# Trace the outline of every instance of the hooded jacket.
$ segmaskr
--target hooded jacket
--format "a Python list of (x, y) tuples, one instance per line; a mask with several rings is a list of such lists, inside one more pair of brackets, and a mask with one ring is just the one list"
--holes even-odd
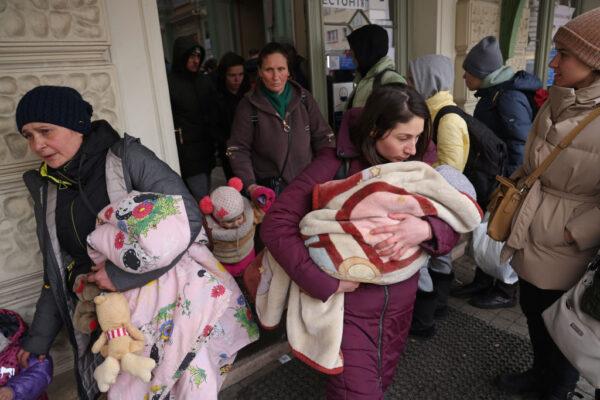
[[(600, 175), (596, 172), (600, 161), (600, 116), (583, 129), (568, 147), (564, 149), (540, 177), (540, 190), (531, 190), (513, 223), (513, 229), (507, 243), (515, 252), (511, 264), (520, 277), (541, 289), (558, 290), (568, 290), (580, 279), (588, 264), (600, 247)], [(514, 176), (526, 176), (534, 171), (566, 135), (595, 108), (600, 105), (600, 77), (592, 85), (578, 90), (554, 86), (549, 89), (550, 96), (537, 115), (532, 132), (529, 136), (525, 150), (525, 156), (522, 168), (516, 172)], [(575, 243), (566, 243), (564, 235), (565, 228), (571, 233)]]
[(532, 97), (534, 92), (542, 87), (540, 80), (533, 75), (524, 71), (518, 71), (512, 78), (502, 83), (478, 90), (474, 95), (479, 98), (473, 116), (484, 123), (502, 140), (506, 143), (508, 152), (507, 169), (507, 175), (512, 174), (523, 162), (524, 149), (534, 116), (534, 111), (528, 97), (525, 92), (530, 92)]
[[(451, 93), (454, 80), (454, 71), (452, 63), (449, 58), (441, 55), (427, 55), (414, 60), (409, 63), (410, 73), (416, 89), (426, 100), (426, 102), (433, 122), (439, 110), (450, 105), (456, 106)], [(436, 143), (438, 159), (434, 166), (445, 164), (451, 166), (459, 171), (463, 171), (468, 159), (470, 142), (467, 124), (458, 114), (450, 113), (440, 119), (436, 135)]]
[(187, 60), (194, 49), (200, 49), (202, 59), (205, 50), (189, 37), (180, 37), (175, 40), (173, 51), (172, 70), (168, 77), (169, 90), (174, 124), (176, 132), (176, 139), (182, 176), (186, 178), (203, 173), (209, 173), (215, 165), (215, 146), (207, 118), (209, 107), (211, 84), (208, 78), (199, 73), (193, 73), (186, 69)]
[[(356, 76), (354, 80), (354, 90), (350, 97), (348, 108), (357, 107), (363, 107), (372, 91), (375, 76), (386, 70), (395, 70), (395, 66), (392, 60), (387, 56), (389, 44), (389, 38), (386, 30), (378, 25), (366, 25), (352, 32), (347, 38), (357, 64), (357, 69)], [(381, 84), (394, 83), (406, 83), (405, 79), (398, 73), (394, 71), (385, 72), (381, 77)]]
[(379, 25), (370, 24), (361, 27), (348, 35), (347, 39), (351, 49), (354, 53), (354, 57), (358, 64), (357, 69), (360, 74), (364, 76), (382, 58), (386, 56), (388, 52), (389, 42), (387, 31)]
[[(237, 108), (228, 145), (228, 154), (231, 166), (236, 176), (242, 179), (245, 188), (259, 180), (282, 175), (285, 183), (290, 183), (312, 160), (317, 151), (324, 147), (333, 147), (335, 143), (333, 132), (321, 114), (317, 104), (312, 96), (298, 84), (290, 80), (292, 95), (283, 120), (258, 86), (241, 100)], [(288, 150), (288, 138), (285, 125), (289, 126), (291, 138), (287, 163), (282, 171)], [(256, 122), (251, 121), (255, 114)]]

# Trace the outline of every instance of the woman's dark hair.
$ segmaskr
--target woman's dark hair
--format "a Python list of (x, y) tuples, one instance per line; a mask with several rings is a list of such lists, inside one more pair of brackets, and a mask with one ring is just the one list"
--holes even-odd
[(218, 63), (216, 59), (214, 58), (208, 58), (203, 64), (203, 68), (205, 72), (209, 73), (213, 71), (218, 67)]
[(375, 143), (399, 123), (406, 123), (416, 116), (424, 119), (424, 129), (420, 136), (416, 146), (416, 153), (411, 160), (422, 160), (432, 136), (431, 119), (429, 111), (424, 99), (415, 89), (407, 85), (398, 83), (390, 83), (376, 88), (368, 98), (357, 123), (350, 128), (350, 138), (355, 147), (359, 150), (366, 161), (372, 165), (383, 164), (389, 162), (376, 152)]
[(221, 58), (218, 65), (217, 70), (218, 75), (220, 78), (224, 78), (227, 72), (230, 67), (238, 66), (244, 66), (244, 62), (245, 62), (244, 58), (237, 54), (233, 52), (226, 52)]
[(289, 68), (290, 64), (289, 55), (284, 46), (277, 42), (270, 42), (261, 49), (258, 56), (258, 66), (260, 69), (265, 58), (272, 54), (278, 53), (282, 55), (286, 60)]

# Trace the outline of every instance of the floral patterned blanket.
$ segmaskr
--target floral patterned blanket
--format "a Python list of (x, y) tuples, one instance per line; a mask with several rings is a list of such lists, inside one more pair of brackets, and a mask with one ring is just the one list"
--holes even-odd
[(142, 287), (126, 291), (132, 315), (132, 322), (144, 333), (146, 342), (143, 354), (152, 358), (158, 363), (148, 384), (122, 371), (108, 393), (109, 399), (216, 399), (225, 375), (229, 370), (238, 350), (257, 339), (258, 331), (245, 300), (234, 280), (203, 244), (195, 243), (186, 250), (190, 240), (187, 217), (181, 196), (133, 192), (117, 203), (108, 205), (99, 213), (97, 228), (87, 237), (88, 251), (94, 263), (110, 262), (128, 274), (142, 274), (177, 263), (161, 276)]

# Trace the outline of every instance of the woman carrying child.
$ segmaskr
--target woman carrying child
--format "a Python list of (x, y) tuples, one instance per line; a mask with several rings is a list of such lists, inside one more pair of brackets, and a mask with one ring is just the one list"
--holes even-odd
[[(429, 113), (425, 102), (415, 90), (403, 84), (388, 84), (374, 90), (355, 124), (350, 123), (351, 128), (349, 132), (342, 129), (339, 135), (337, 149), (327, 148), (321, 150), (317, 157), (288, 187), (274, 204), (265, 218), (261, 230), (261, 237), (274, 258), (297, 285), (312, 297), (325, 301), (335, 293), (345, 293), (343, 334), (341, 348), (344, 364), (343, 373), (329, 377), (327, 388), (327, 399), (383, 399), (385, 391), (391, 383), (398, 360), (404, 347), (410, 326), (417, 287), (418, 273), (400, 283), (389, 285), (362, 284), (335, 279), (320, 269), (312, 260), (300, 233), (299, 223), (305, 215), (311, 211), (311, 198), (314, 185), (340, 177), (338, 172), (349, 166), (344, 176), (349, 176), (373, 165), (410, 160), (433, 162)], [(414, 216), (390, 214), (390, 218), (398, 220), (398, 224), (374, 228), (370, 234), (388, 234), (389, 238), (374, 246), (379, 255), (399, 259), (407, 248), (419, 245), (433, 256), (448, 253), (457, 242), (459, 236), (446, 223), (435, 217), (418, 218)], [(345, 117), (351, 119), (359, 115), (360, 110), (354, 109)]]
[[(82, 281), (95, 284), (102, 290), (123, 292), (129, 299), (133, 322), (140, 327), (146, 323), (146, 351), (158, 364), (149, 385), (122, 385), (128, 374), (119, 375), (115, 386), (128, 389), (109, 392), (109, 398), (164, 398), (170, 395), (179, 398), (198, 398), (198, 390), (206, 398), (215, 398), (227, 367), (239, 349), (254, 339), (242, 321), (236, 322), (235, 314), (246, 306), (238, 288), (228, 274), (219, 274), (217, 262), (204, 245), (201, 214), (196, 203), (179, 176), (136, 139), (127, 135), (122, 139), (106, 120), (91, 121), (92, 108), (75, 89), (58, 86), (40, 86), (31, 90), (20, 100), (16, 112), (17, 126), (33, 153), (42, 159), (41, 169), (25, 172), (24, 180), (33, 198), (39, 243), (43, 257), (44, 283), (31, 327), (19, 353), (20, 362), (25, 366), (30, 355), (44, 358), (61, 328), (65, 327), (73, 349), (79, 399), (94, 399), (99, 391), (92, 377), (95, 367), (103, 360), (89, 352), (90, 336), (74, 328), (75, 293)], [(119, 203), (131, 195), (130, 204), (137, 206), (131, 213), (136, 219), (148, 216), (158, 198), (168, 197), (179, 205), (175, 210), (181, 222), (177, 235), (164, 235), (177, 253), (167, 261), (154, 257), (159, 262), (151, 263), (141, 255), (146, 250), (121, 235), (111, 243), (115, 250), (126, 249), (121, 257), (125, 265), (115, 262), (107, 252), (90, 259), (86, 239), (95, 229), (98, 220), (112, 221), (116, 214), (106, 206)], [(171, 323), (191, 309), (195, 315), (214, 312), (197, 304), (187, 302), (186, 296), (194, 295), (197, 285), (204, 285), (209, 276), (215, 286), (214, 297), (228, 298), (225, 312), (214, 318), (222, 328), (217, 336), (213, 325), (203, 330), (204, 326), (197, 327), (196, 337), (203, 340), (204, 349), (224, 349), (218, 356), (221, 361), (211, 360), (201, 376), (190, 376), (189, 365), (196, 365), (203, 353), (196, 353), (181, 340), (168, 340), (178, 329)], [(180, 359), (165, 384), (158, 385), (154, 380), (165, 374), (160, 365), (167, 359), (173, 365), (175, 353)], [(153, 314), (175, 288), (172, 305), (150, 321), (140, 321), (141, 315)], [(183, 265), (194, 268), (195, 279), (188, 278), (189, 286), (178, 286), (187, 273)], [(152, 338), (160, 321), (165, 328), (159, 342)], [(136, 198), (131, 191), (152, 192)], [(228, 326), (227, 343), (222, 339)], [(101, 240), (96, 240), (97, 247), (106, 244)], [(115, 225), (122, 229), (122, 223), (130, 224), (128, 220)]]

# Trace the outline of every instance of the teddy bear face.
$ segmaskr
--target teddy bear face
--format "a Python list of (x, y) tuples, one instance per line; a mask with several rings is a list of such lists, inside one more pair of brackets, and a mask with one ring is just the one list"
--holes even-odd
[(103, 331), (105, 331), (119, 327), (130, 321), (130, 313), (128, 301), (124, 295), (117, 292), (111, 293), (103, 293), (93, 299), (96, 306), (96, 312), (99, 324)]

